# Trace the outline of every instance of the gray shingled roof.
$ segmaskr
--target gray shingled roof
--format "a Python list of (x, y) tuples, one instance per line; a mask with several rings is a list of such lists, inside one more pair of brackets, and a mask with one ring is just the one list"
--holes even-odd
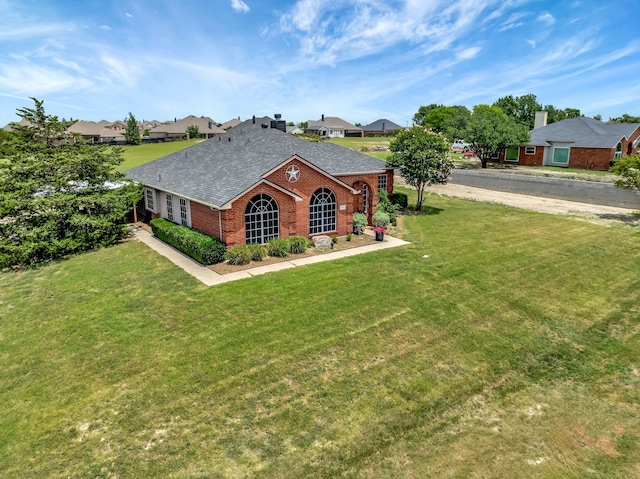
[(622, 138), (628, 138), (640, 125), (628, 123), (606, 123), (587, 117), (580, 117), (560, 121), (531, 131), (531, 140), (529, 145), (546, 146), (553, 142), (571, 142), (573, 147), (608, 148), (614, 148)]
[(402, 129), (401, 126), (387, 119), (380, 119), (370, 124), (361, 127), (363, 131), (376, 131), (395, 130)]
[(148, 186), (173, 193), (212, 206), (221, 207), (260, 181), (263, 175), (295, 155), (300, 157), (333, 176), (379, 172), (384, 172), (387, 168), (385, 163), (377, 159), (331, 143), (312, 143), (272, 128), (262, 128), (262, 124), (269, 125), (270, 118), (257, 118), (255, 124), (249, 120), (233, 128), (228, 132), (180, 151), (126, 171), (127, 176)]
[(342, 119), (338, 117), (325, 117), (324, 120), (309, 120), (307, 123), (307, 130), (317, 130), (323, 127), (329, 128), (350, 130), (351, 131), (361, 131), (361, 128), (349, 123)]

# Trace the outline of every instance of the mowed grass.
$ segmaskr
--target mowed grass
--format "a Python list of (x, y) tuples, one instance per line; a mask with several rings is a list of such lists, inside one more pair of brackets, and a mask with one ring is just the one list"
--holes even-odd
[(631, 228), (608, 228), (577, 220), (449, 197), (429, 196), (423, 213), (405, 216), (407, 246), (279, 272), (207, 288), (144, 245), (133, 241), (27, 271), (0, 273), (0, 476), (4, 477), (371, 478), (477, 477), (606, 478), (640, 477), (640, 235)]
[(194, 145), (202, 140), (189, 140), (175, 141), (163, 143), (147, 143), (139, 145), (127, 146), (122, 147), (124, 160), (118, 167), (118, 171), (125, 171), (134, 167)]

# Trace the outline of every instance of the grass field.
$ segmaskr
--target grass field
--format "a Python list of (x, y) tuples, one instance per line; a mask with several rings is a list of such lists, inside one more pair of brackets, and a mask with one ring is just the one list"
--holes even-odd
[(151, 143), (132, 146), (127, 146), (123, 147), (123, 155), (124, 161), (118, 168), (119, 171), (125, 171), (136, 166), (172, 153), (193, 145), (204, 140), (185, 140), (162, 143)]
[(577, 220), (449, 197), (428, 196), (423, 213), (405, 216), (407, 246), (289, 270), (207, 288), (141, 243), (130, 242), (26, 271), (0, 273), (0, 477), (7, 478), (38, 477), (315, 478), (423, 478), (427, 477), (486, 478), (640, 478), (640, 234), (630, 228), (604, 227)]

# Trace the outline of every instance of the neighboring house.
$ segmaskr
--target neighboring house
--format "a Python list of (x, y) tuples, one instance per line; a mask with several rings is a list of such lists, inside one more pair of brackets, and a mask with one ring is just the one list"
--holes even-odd
[(306, 129), (307, 134), (308, 133), (316, 134), (324, 138), (363, 137), (363, 132), (361, 128), (351, 124), (337, 117), (325, 117), (323, 113), (321, 120), (315, 121), (310, 120)]
[(293, 126), (288, 125), (287, 127), (286, 125), (286, 132), (294, 135), (303, 134), (304, 132), (305, 131), (298, 126), (293, 125)]
[(263, 243), (278, 237), (326, 235), (345, 235), (352, 230), (352, 213), (362, 211), (370, 215), (376, 210), (378, 192), (381, 188), (393, 193), (393, 170), (377, 159), (330, 143), (309, 142), (271, 127), (271, 120), (266, 117), (246, 121), (222, 135), (127, 171), (126, 175), (144, 185), (144, 199), (138, 206), (138, 217), (152, 218), (161, 217), (186, 225), (221, 239), (228, 246)]
[(123, 145), (126, 143), (124, 135), (124, 131), (120, 127), (120, 122), (116, 122), (115, 128), (111, 126), (114, 125), (104, 120), (98, 122), (79, 120), (69, 127), (69, 131), (73, 133), (79, 133), (86, 142), (91, 144), (102, 143), (109, 143), (113, 145)]
[(216, 125), (226, 131), (240, 124), (241, 122), (239, 117), (238, 117), (221, 124)]
[(197, 126), (199, 130), (199, 134), (206, 138), (210, 138), (216, 135), (225, 133), (225, 130), (217, 126), (217, 123), (209, 117), (196, 117), (191, 115), (179, 120), (176, 119), (172, 122), (165, 122), (153, 128), (149, 132), (149, 136), (151, 140), (169, 142), (183, 139), (187, 137), (186, 131), (189, 126)]
[(576, 168), (580, 169), (609, 170), (612, 159), (637, 154), (640, 150), (640, 124), (606, 123), (587, 117), (580, 117), (563, 120), (531, 130), (531, 141), (525, 146), (518, 148), (508, 148), (500, 160), (510, 163), (516, 163), (522, 165), (543, 165)]
[(396, 130), (400, 130), (403, 128), (401, 126), (387, 119), (380, 119), (370, 124), (360, 127), (363, 131), (365, 137), (384, 136), (390, 136), (394, 135)]

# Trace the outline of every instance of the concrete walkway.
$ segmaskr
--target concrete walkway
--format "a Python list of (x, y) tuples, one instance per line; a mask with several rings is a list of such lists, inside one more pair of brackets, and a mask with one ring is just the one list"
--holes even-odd
[(168, 259), (207, 286), (211, 286), (280, 270), (322, 262), (388, 248), (411, 244), (405, 241), (386, 235), (384, 240), (373, 244), (324, 254), (289, 260), (236, 272), (222, 275), (215, 272), (160, 240), (151, 233), (136, 225), (131, 225), (132, 236), (136, 239), (144, 243), (154, 250)]

